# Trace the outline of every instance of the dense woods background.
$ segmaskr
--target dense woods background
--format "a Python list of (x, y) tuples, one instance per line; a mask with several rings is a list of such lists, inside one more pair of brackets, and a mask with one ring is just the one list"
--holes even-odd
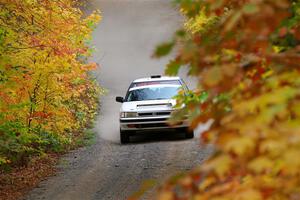
[(91, 55), (92, 49), (89, 44), (91, 37), (91, 32), (100, 19), (99, 12), (95, 12), (85, 18), (79, 8), (80, 4), (76, 1), (70, 0), (51, 1), (45, 0), (0, 0), (0, 6), (0, 167), (4, 169), (10, 166), (26, 164), (32, 156), (42, 155), (48, 152), (59, 152), (71, 147), (82, 137), (84, 128), (91, 122), (97, 110), (97, 100), (101, 89), (89, 75), (89, 71), (97, 67), (95, 63), (88, 63), (87, 58)]

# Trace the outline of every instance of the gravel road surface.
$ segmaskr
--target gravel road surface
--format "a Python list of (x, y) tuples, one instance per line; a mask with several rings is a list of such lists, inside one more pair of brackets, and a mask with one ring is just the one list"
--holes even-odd
[[(103, 20), (94, 33), (94, 44), (98, 50), (92, 59), (102, 65), (95, 74), (100, 84), (108, 90), (107, 94), (101, 98), (101, 111), (95, 127), (97, 138), (94, 145), (71, 152), (61, 159), (59, 166), (58, 174), (41, 183), (38, 187), (29, 193), (26, 199), (31, 200), (111, 200), (123, 200), (136, 191), (144, 180), (155, 179), (161, 182), (176, 172), (188, 170), (198, 164), (210, 154), (212, 149), (200, 145), (197, 137), (189, 140), (183, 139), (180, 133), (167, 133), (161, 132), (143, 135), (133, 138), (133, 143), (126, 145), (119, 145), (119, 128), (118, 119), (120, 104), (115, 102), (115, 95), (123, 96), (132, 80), (141, 77), (146, 77), (152, 74), (163, 74), (164, 65), (168, 62), (168, 58), (158, 60), (150, 59), (155, 46), (169, 38), (180, 25), (182, 18), (175, 10), (169, 0), (93, 0), (88, 4), (87, 12), (93, 9), (101, 9)], [(184, 71), (179, 72), (190, 87), (194, 87), (193, 80), (187, 78)], [(144, 199), (153, 199), (155, 195), (155, 189), (145, 195)]]

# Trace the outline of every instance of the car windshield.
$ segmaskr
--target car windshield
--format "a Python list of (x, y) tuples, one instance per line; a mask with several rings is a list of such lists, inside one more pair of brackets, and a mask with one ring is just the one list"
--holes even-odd
[(179, 85), (155, 85), (151, 86), (146, 86), (138, 87), (130, 89), (129, 93), (128, 93), (126, 101), (128, 102), (133, 101), (155, 100), (170, 99), (177, 95), (179, 90), (182, 87)]

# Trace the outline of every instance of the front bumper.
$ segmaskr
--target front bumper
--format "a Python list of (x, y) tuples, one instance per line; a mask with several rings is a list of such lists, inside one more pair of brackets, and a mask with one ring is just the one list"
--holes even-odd
[(141, 130), (153, 130), (168, 129), (172, 129), (179, 128), (188, 127), (188, 122), (186, 121), (184, 121), (175, 125), (170, 126), (168, 123), (170, 116), (161, 116), (159, 117), (147, 117), (127, 118), (120, 118), (120, 129), (123, 130), (133, 130), (137, 131)]

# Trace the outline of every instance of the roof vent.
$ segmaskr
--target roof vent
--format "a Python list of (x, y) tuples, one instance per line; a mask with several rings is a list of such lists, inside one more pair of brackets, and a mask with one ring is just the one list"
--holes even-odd
[(161, 75), (151, 75), (151, 78), (161, 78)]

